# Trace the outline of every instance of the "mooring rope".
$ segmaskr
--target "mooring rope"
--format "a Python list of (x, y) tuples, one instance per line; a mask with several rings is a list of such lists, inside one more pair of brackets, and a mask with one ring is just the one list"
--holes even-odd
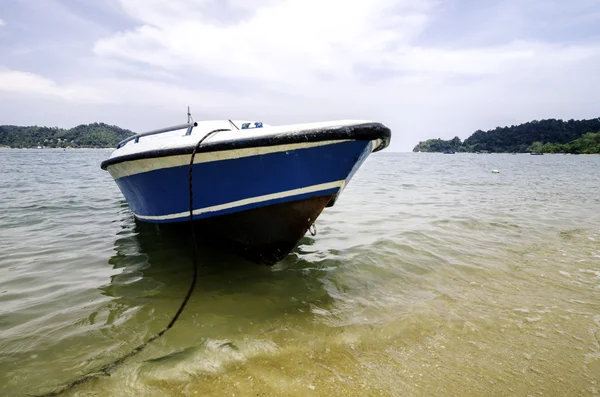
[(191, 155), (188, 174), (189, 194), (189, 222), (191, 237), (193, 274), (192, 282), (189, 287), (186, 295), (179, 308), (167, 326), (160, 331), (125, 355), (103, 366), (96, 371), (87, 374), (71, 382), (62, 388), (48, 393), (42, 394), (36, 396), (45, 397), (57, 396), (100, 375), (108, 376), (120, 365), (128, 359), (142, 351), (147, 345), (164, 335), (176, 322), (186, 306), (196, 286), (198, 269), (193, 218), (193, 166), (196, 153), (200, 145), (209, 137), (222, 130), (213, 130), (200, 139), (195, 146)]

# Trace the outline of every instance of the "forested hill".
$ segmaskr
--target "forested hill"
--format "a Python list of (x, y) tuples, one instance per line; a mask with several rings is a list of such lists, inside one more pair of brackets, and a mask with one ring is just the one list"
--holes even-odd
[[(565, 150), (575, 147), (580, 148), (585, 153), (593, 152), (577, 145), (569, 145), (587, 133), (595, 133), (600, 132), (600, 118), (586, 120), (570, 120), (566, 121), (554, 119), (537, 120), (514, 126), (506, 127), (499, 127), (487, 131), (477, 130), (463, 142), (457, 137), (450, 140), (432, 139), (420, 142), (414, 147), (413, 152), (442, 152), (451, 150), (457, 152), (494, 152), (523, 153), (543, 150), (543, 148), (556, 151)], [(590, 142), (589, 138), (586, 142)]]
[(14, 148), (34, 148), (39, 146), (46, 148), (79, 148), (83, 147), (88, 148), (113, 148), (123, 139), (134, 134), (132, 131), (115, 126), (109, 125), (102, 123), (93, 123), (89, 124), (80, 125), (70, 129), (64, 129), (56, 127), (22, 126), (0, 125), (0, 146), (6, 146)]

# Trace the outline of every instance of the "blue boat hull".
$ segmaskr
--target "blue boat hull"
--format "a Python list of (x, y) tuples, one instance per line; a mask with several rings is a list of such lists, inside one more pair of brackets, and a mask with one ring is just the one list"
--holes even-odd
[[(307, 199), (319, 196), (337, 196), (372, 150), (371, 141), (350, 141), (337, 142), (314, 147), (218, 161), (195, 163), (193, 167), (193, 195), (194, 220), (220, 216), (266, 206)], [(184, 222), (189, 220), (189, 165), (174, 166), (117, 178), (116, 182), (126, 199), (136, 218), (142, 221), (156, 223)], [(166, 159), (156, 159), (157, 166)]]
[[(345, 187), (369, 155), (388, 146), (390, 130), (379, 124), (373, 123), (319, 130), (303, 130), (275, 136), (202, 144), (194, 157), (192, 169), (192, 194), (193, 223), (202, 237), (224, 243), (245, 257), (259, 263), (274, 264), (287, 255), (297, 244), (324, 209), (334, 205)], [(190, 216), (190, 201), (189, 178), (192, 148), (186, 146), (173, 149), (163, 148), (111, 157), (102, 163), (102, 168), (109, 171), (123, 194), (138, 222), (157, 224), (159, 228), (188, 227)]]

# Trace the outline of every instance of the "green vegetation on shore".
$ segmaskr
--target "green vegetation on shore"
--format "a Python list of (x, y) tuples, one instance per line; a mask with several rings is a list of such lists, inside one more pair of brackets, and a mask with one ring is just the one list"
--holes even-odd
[(56, 127), (24, 126), (0, 125), (0, 146), (7, 146), (13, 148), (34, 148), (38, 147), (49, 148), (113, 148), (122, 140), (134, 134), (132, 131), (115, 126), (109, 125), (102, 123), (91, 123), (93, 124), (80, 125), (70, 129), (64, 129)]
[(566, 144), (534, 142), (530, 148), (532, 152), (543, 153), (561, 153), (584, 154), (600, 154), (600, 132), (596, 133), (587, 133), (581, 137)]
[(478, 130), (462, 142), (458, 136), (450, 140), (432, 139), (420, 142), (414, 147), (413, 152), (442, 152), (446, 151), (463, 152), (518, 153), (538, 152), (543, 153), (562, 153), (585, 154), (600, 153), (600, 118), (585, 120), (570, 120), (566, 121), (553, 119), (534, 121), (510, 127), (500, 127), (486, 131)]

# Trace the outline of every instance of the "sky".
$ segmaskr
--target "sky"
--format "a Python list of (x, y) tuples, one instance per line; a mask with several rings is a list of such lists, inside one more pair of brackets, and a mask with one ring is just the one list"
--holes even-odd
[(187, 105), (195, 120), (234, 119), (258, 120), (266, 124), (283, 124), (346, 119), (379, 121), (393, 130), (390, 151), (410, 151), (419, 141), (431, 138), (466, 138), (475, 131), (548, 118), (580, 119), (600, 117), (600, 0), (306, 0), (0, 0), (0, 124), (41, 125), (69, 128), (82, 123), (103, 122), (140, 132), (187, 122)]

